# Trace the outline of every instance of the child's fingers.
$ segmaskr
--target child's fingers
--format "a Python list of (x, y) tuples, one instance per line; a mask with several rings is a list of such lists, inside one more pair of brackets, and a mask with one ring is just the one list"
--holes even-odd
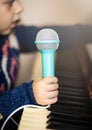
[(55, 83), (59, 82), (58, 81), (58, 78), (56, 77), (47, 77), (43, 79), (44, 82), (48, 84)]
[(48, 84), (46, 87), (46, 91), (53, 91), (58, 89), (59, 87), (60, 86), (56, 83), (54, 84)]
[(46, 104), (49, 104), (47, 105), (51, 104), (56, 103), (58, 99), (58, 97), (56, 97), (54, 98), (46, 99)]
[(47, 93), (47, 98), (50, 99), (57, 97), (59, 92), (56, 90), (57, 91), (52, 91)]

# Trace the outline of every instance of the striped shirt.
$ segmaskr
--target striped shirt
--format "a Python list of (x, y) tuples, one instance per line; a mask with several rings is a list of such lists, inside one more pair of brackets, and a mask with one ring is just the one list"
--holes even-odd
[(16, 80), (18, 70), (19, 66), (19, 58), (18, 60), (19, 54), (19, 50), (14, 48), (11, 48), (10, 45), (9, 41), (7, 36), (3, 37), (2, 37), (0, 41), (0, 93), (2, 93), (6, 91), (7, 90), (11, 90), (9, 89), (13, 88), (14, 84)]
[(19, 53), (18, 49), (17, 49), (10, 47), (10, 42), (9, 44), (8, 36), (0, 36), (0, 112), (3, 116), (5, 118), (16, 109), (21, 106), (23, 105), (32, 104), (37, 104), (35, 100), (32, 88), (32, 82), (34, 81), (32, 81), (28, 83), (23, 83), (18, 86), (19, 87), (13, 88), (16, 81), (17, 74), (19, 66), (19, 62), (18, 57), (19, 57)]

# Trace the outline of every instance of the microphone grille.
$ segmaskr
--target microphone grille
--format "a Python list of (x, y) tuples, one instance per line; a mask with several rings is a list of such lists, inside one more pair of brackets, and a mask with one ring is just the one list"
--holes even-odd
[(45, 28), (45, 29), (40, 30), (37, 34), (35, 42), (36, 44), (38, 49), (57, 49), (59, 45), (60, 40), (59, 39), (58, 35), (55, 30), (49, 28)]

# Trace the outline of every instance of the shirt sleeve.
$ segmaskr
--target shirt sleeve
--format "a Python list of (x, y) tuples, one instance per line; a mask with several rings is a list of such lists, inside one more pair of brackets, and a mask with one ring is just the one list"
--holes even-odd
[(28, 83), (24, 83), (10, 91), (6, 91), (4, 94), (0, 95), (0, 112), (3, 116), (5, 119), (10, 114), (16, 109), (19, 107), (23, 106), (24, 105), (34, 104), (35, 105), (37, 104), (35, 100), (32, 88), (32, 82)]

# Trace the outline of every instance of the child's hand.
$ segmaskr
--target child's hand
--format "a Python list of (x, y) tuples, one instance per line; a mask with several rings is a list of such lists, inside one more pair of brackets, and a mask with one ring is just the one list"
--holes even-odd
[(37, 103), (41, 105), (47, 105), (55, 103), (58, 99), (58, 87), (59, 87), (58, 83), (58, 79), (55, 77), (46, 77), (46, 78), (35, 80), (33, 83), (33, 90), (35, 98)]

